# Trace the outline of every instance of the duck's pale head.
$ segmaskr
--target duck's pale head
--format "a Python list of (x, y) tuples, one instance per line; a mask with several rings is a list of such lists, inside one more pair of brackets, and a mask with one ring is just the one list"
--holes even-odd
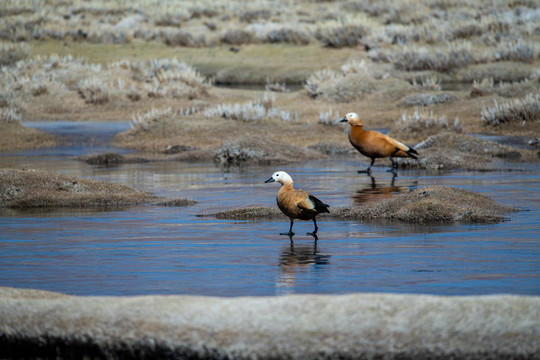
[(265, 181), (265, 183), (274, 182), (278, 182), (282, 184), (290, 183), (292, 185), (293, 181), (289, 174), (283, 171), (277, 171), (273, 173), (272, 177)]
[(352, 112), (347, 114), (346, 115), (340, 122), (346, 122), (351, 125), (356, 126), (362, 126), (362, 123), (357, 113)]

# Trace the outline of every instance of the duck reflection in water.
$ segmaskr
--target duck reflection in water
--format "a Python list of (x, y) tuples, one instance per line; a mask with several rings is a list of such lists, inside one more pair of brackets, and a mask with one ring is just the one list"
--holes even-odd
[(321, 254), (318, 247), (316, 238), (311, 245), (295, 245), (291, 236), (291, 241), (289, 245), (282, 248), (279, 259), (280, 272), (277, 281), (276, 286), (278, 290), (278, 294), (294, 293), (294, 288), (296, 284), (296, 276), (297, 272), (303, 272), (307, 270), (317, 271), (323, 265), (329, 265), (329, 259), (331, 255)]
[(364, 205), (364, 204), (372, 201), (385, 199), (399, 194), (408, 192), (410, 187), (415, 184), (411, 184), (408, 186), (395, 186), (396, 179), (396, 175), (397, 174), (393, 173), (389, 186), (378, 184), (374, 176), (370, 175), (369, 174), (370, 180), (369, 184), (364, 184), (353, 196), (353, 200), (356, 205)]

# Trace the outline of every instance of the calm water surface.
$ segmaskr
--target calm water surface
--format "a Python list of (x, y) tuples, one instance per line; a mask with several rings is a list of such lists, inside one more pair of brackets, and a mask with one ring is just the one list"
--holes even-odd
[[(250, 221), (230, 221), (196, 216), (220, 210), (249, 206), (274, 206), (279, 185), (263, 183), (278, 168), (272, 167), (251, 167), (226, 173), (212, 164), (186, 164), (175, 162), (161, 162), (98, 168), (73, 159), (76, 155), (110, 150), (107, 139), (111, 132), (122, 131), (127, 124), (112, 123), (93, 133), (93, 140), (54, 149), (0, 155), (0, 167), (47, 169), (82, 177), (110, 181), (171, 198), (189, 198), (199, 201), (198, 205), (182, 208), (140, 206), (109, 211), (87, 210), (26, 211), (0, 210), (0, 286), (32, 288), (82, 295), (188, 294), (226, 296), (304, 293), (337, 294), (356, 292), (381, 292), (462, 295), (503, 293), (540, 295), (540, 166), (536, 164), (512, 164), (501, 162), (501, 171), (487, 173), (459, 171), (432, 173), (417, 171), (401, 171), (395, 179), (378, 166), (371, 177), (356, 174), (356, 170), (367, 163), (359, 158), (340, 161), (319, 161), (279, 167), (293, 175), (296, 187), (311, 191), (333, 207), (353, 206), (406, 192), (411, 188), (434, 184), (448, 185), (484, 193), (500, 202), (517, 206), (524, 211), (509, 215), (508, 221), (492, 225), (420, 225), (396, 223), (380, 224), (319, 219), (319, 237), (317, 241), (304, 233), (312, 230), (312, 223), (296, 221), (294, 242), (278, 233), (288, 229), (288, 220)], [(68, 130), (57, 122), (55, 131)]]

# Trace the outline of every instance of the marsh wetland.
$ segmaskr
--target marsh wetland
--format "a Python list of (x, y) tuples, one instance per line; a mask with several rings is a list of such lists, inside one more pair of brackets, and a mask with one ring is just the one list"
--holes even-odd
[[(506, 293), (540, 295), (540, 167), (537, 140), (540, 136), (540, 7), (533, 1), (448, 2), (380, 1), (375, 3), (346, 1), (169, 2), (137, 1), (132, 4), (71, 1), (60, 2), (6, 1), (0, 13), (0, 170), (11, 175), (35, 172), (66, 185), (72, 191), (86, 191), (96, 181), (110, 192), (122, 185), (135, 190), (141, 201), (92, 201), (50, 206), (49, 198), (26, 199), (18, 205), (5, 205), (24, 191), (3, 178), (0, 195), (0, 285), (47, 290), (79, 295), (182, 294), (232, 296), (304, 293), (339, 294), (358, 292), (386, 292), (461, 295)], [(305, 234), (313, 224), (297, 221), (293, 240), (279, 234), (288, 228), (288, 220), (278, 213), (242, 219), (214, 214), (248, 208), (274, 209), (278, 187), (263, 183), (277, 169), (292, 174), (296, 186), (314, 193), (338, 213), (441, 185), (481, 194), (518, 211), (508, 211), (499, 221), (471, 221), (475, 212), (467, 209), (463, 221), (408, 221), (370, 220), (320, 216), (318, 240)], [(350, 111), (358, 112), (366, 128), (380, 130), (418, 149), (419, 161), (400, 160), (397, 177), (385, 171), (390, 161), (378, 160), (371, 177), (356, 171), (369, 163), (347, 143), (346, 127), (336, 122)]]

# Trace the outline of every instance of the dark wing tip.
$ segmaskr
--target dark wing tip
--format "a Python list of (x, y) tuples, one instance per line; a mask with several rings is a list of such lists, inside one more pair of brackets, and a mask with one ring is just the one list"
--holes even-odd
[(319, 213), (329, 213), (329, 211), (328, 207), (330, 207), (330, 205), (324, 203), (320, 200), (314, 196), (310, 194), (309, 197), (309, 199), (313, 202), (315, 206), (315, 210)]

